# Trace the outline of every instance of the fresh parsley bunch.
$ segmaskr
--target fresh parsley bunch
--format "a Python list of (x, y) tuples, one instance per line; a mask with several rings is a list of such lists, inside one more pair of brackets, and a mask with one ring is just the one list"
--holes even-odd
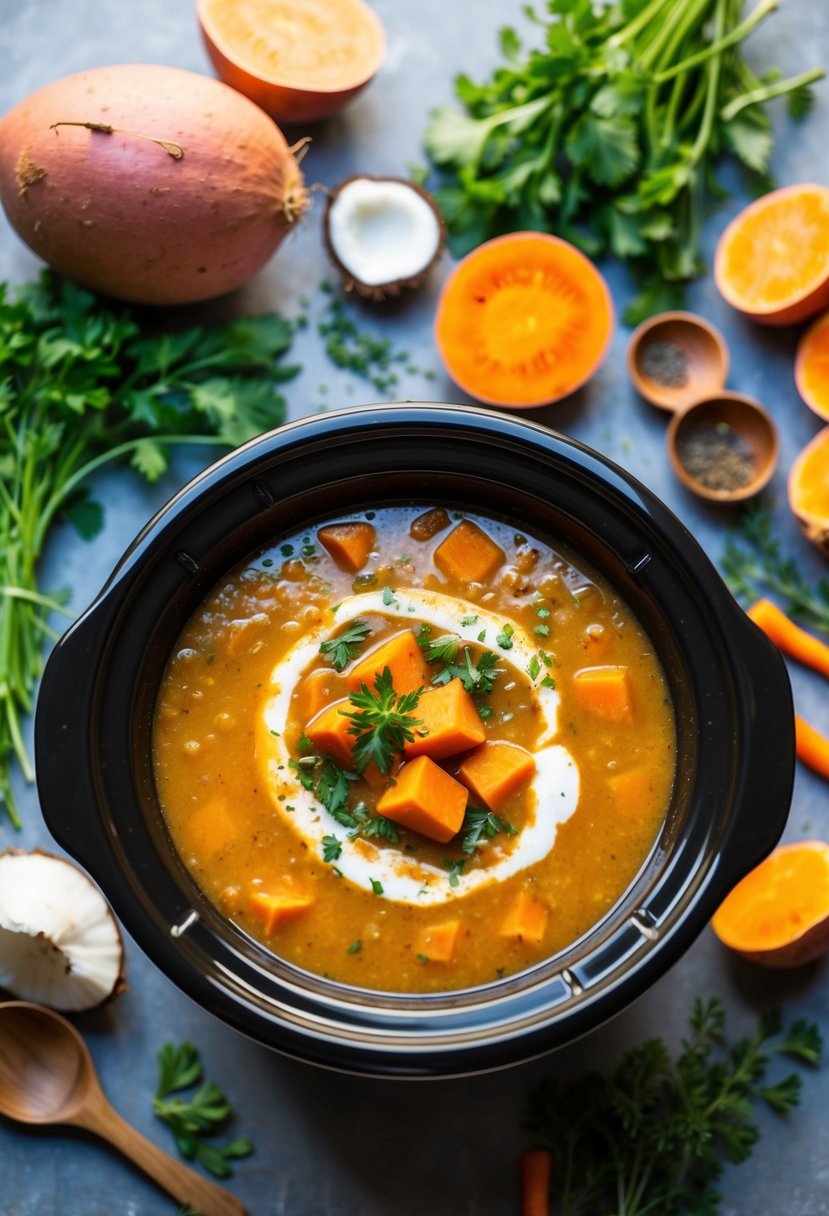
[(46, 274), (35, 284), (14, 294), (0, 283), (0, 808), (19, 826), (11, 791), (10, 768), (15, 754), (28, 781), (34, 778), (23, 741), (20, 717), (31, 710), (44, 639), (56, 637), (47, 620), (53, 611), (71, 618), (62, 595), (45, 595), (38, 586), (37, 563), (54, 520), (69, 517), (84, 537), (92, 538), (102, 525), (103, 508), (85, 496), (85, 482), (100, 466), (127, 461), (151, 482), (167, 469), (171, 445), (196, 442), (235, 446), (284, 420), (284, 400), (277, 386), (299, 370), (278, 363), (292, 342), (292, 325), (275, 315), (236, 320), (221, 327), (155, 335), (143, 334), (132, 314), (103, 307), (91, 294)]
[(688, 1035), (674, 1061), (662, 1039), (652, 1039), (628, 1051), (611, 1077), (591, 1074), (569, 1083), (548, 1078), (530, 1096), (525, 1127), (551, 1150), (555, 1164), (551, 1181), (561, 1216), (714, 1216), (720, 1209), (716, 1185), (726, 1161), (737, 1164), (748, 1158), (760, 1134), (752, 1118), (756, 1104), (765, 1103), (784, 1116), (798, 1103), (802, 1079), (795, 1073), (769, 1084), (765, 1076), (774, 1057), (787, 1056), (811, 1066), (819, 1062), (822, 1046), (817, 1026), (799, 1020), (783, 1032), (778, 1014), (762, 1017), (754, 1035), (729, 1044), (725, 1036), (725, 1012), (717, 998), (695, 1002)]
[(445, 176), (437, 194), (457, 254), (464, 253), (491, 236), (518, 229), (548, 230), (575, 243), (593, 258), (609, 252), (634, 265), (643, 287), (627, 309), (626, 319), (632, 323), (681, 301), (683, 283), (701, 274), (700, 231), (707, 200), (723, 193), (713, 176), (714, 163), (723, 152), (735, 155), (761, 188), (768, 188), (772, 136), (762, 103), (788, 93), (790, 114), (801, 118), (811, 106), (810, 84), (825, 74), (818, 68), (784, 81), (774, 69), (758, 77), (740, 55), (740, 43), (777, 5), (777, 0), (763, 0), (743, 19), (743, 0), (624, 0), (600, 5), (591, 0), (547, 0), (546, 16), (527, 6), (524, 14), (540, 28), (542, 47), (525, 52), (514, 28), (502, 29), (500, 47), (504, 63), (481, 85), (460, 74), (454, 88), (462, 108), (442, 107), (435, 112), (425, 135), (426, 151)]

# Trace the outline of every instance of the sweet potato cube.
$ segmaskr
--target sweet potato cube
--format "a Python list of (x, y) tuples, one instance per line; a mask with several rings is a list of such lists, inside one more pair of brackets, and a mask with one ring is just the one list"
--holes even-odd
[(319, 752), (331, 757), (340, 767), (351, 768), (353, 747), (357, 737), (348, 733), (351, 722), (341, 711), (349, 709), (350, 703), (347, 698), (343, 698), (328, 705), (313, 718), (305, 727), (305, 733)]
[(447, 843), (462, 827), (468, 795), (467, 789), (426, 756), (420, 756), (405, 765), (400, 771), (395, 784), (384, 793), (377, 803), (377, 813), (403, 826), (441, 843)]
[(434, 563), (446, 577), (462, 583), (485, 582), (505, 560), (504, 552), (478, 525), (468, 520), (462, 520), (441, 543), (434, 552)]
[(264, 932), (269, 936), (282, 924), (295, 919), (308, 910), (314, 902), (310, 896), (287, 890), (268, 892), (258, 889), (249, 894), (249, 908), (264, 921)]
[(452, 961), (455, 953), (460, 926), (460, 922), (456, 920), (450, 920), (423, 928), (418, 932), (415, 944), (415, 952), (421, 959), (425, 958), (430, 961), (447, 963)]
[(456, 776), (490, 811), (498, 811), (535, 771), (536, 765), (533, 756), (518, 745), (501, 741), (486, 741), (463, 762)]
[(651, 777), (645, 768), (636, 768), (614, 774), (607, 780), (613, 794), (616, 810), (626, 817), (635, 817), (640, 816), (653, 805), (654, 793)]
[(200, 859), (218, 856), (236, 837), (237, 829), (227, 804), (221, 798), (212, 798), (194, 809), (184, 826), (182, 836), (187, 848)]
[(544, 937), (549, 916), (549, 910), (546, 905), (533, 899), (522, 890), (509, 908), (499, 930), (499, 936), (519, 939), (534, 944), (539, 943)]
[(355, 573), (363, 568), (375, 543), (376, 533), (372, 525), (361, 522), (346, 522), (323, 527), (318, 531), (317, 538), (322, 546), (326, 549), (338, 567), (343, 570)]
[(453, 679), (443, 686), (427, 689), (421, 696), (416, 707), (416, 716), (422, 725), (414, 729), (414, 739), (405, 745), (404, 751), (407, 756), (427, 755), (436, 761), (476, 747), (483, 742), (486, 736), (485, 728), (472, 699), (460, 679)]
[(626, 666), (616, 666), (609, 665), (583, 668), (574, 675), (573, 688), (582, 707), (590, 713), (605, 720), (619, 723), (631, 721), (633, 717), (633, 701), (628, 670)]
[(301, 721), (308, 721), (315, 717), (323, 708), (334, 700), (342, 697), (345, 692), (345, 682), (336, 672), (329, 668), (319, 668), (307, 674), (300, 682), (294, 694), (298, 703), (297, 717)]
[(428, 686), (430, 677), (426, 669), (422, 653), (412, 630), (403, 630), (376, 646), (359, 660), (346, 675), (349, 690), (358, 691), (362, 682), (373, 690), (375, 678), (388, 666), (391, 673), (394, 691), (398, 696)]

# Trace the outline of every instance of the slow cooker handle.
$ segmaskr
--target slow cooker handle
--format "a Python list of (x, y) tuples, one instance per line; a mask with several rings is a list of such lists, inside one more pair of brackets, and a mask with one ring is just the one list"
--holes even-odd
[(725, 619), (723, 623), (734, 657), (739, 656), (737, 687), (740, 739), (735, 800), (739, 811), (732, 818), (722, 846), (719, 878), (722, 898), (752, 869), (770, 853), (781, 837), (787, 822), (793, 789), (795, 768), (795, 732), (792, 690), (785, 662), (777, 649), (736, 604), (731, 602), (740, 619), (732, 629)]
[[(47, 826), (59, 845), (94, 875), (105, 892), (111, 883), (118, 881), (117, 872), (102, 823), (92, 759), (90, 719), (78, 711), (78, 706), (93, 704), (97, 668), (110, 622), (103, 619), (99, 600), (65, 632), (50, 654), (42, 678), (36, 705), (35, 728), (35, 762), (37, 787)], [(71, 700), (66, 697), (66, 689), (74, 690)]]

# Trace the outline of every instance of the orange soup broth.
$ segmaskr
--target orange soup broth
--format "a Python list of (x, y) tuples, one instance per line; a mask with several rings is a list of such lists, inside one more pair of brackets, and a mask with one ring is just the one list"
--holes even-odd
[[(435, 564), (433, 553), (461, 518), (460, 512), (439, 513), (422, 506), (380, 508), (336, 519), (370, 521), (377, 536), (362, 570), (341, 570), (310, 529), (285, 538), (230, 572), (199, 606), (178, 640), (161, 682), (152, 741), (157, 787), (172, 841), (196, 883), (224, 915), (282, 959), (338, 982), (388, 991), (425, 992), (478, 986), (522, 970), (564, 949), (595, 925), (622, 896), (642, 868), (665, 818), (675, 771), (675, 723), (668, 685), (652, 644), (622, 598), (584, 563), (493, 519), (469, 515), (503, 551), (504, 561), (481, 582), (458, 582)], [(422, 909), (353, 885), (290, 828), (290, 806), (281, 805), (256, 753), (262, 712), (273, 667), (333, 606), (356, 592), (426, 587), (459, 598), (458, 616), (469, 618), (478, 606), (524, 627), (538, 641), (539, 678), (553, 680), (560, 699), (557, 741), (569, 750), (580, 771), (577, 810), (558, 829), (553, 849), (544, 859), (507, 879), (448, 903)], [(442, 845), (400, 828), (398, 844), (371, 838), (366, 848), (402, 850), (446, 869), (446, 883), (461, 897), (465, 876), (515, 847), (528, 813), (526, 788), (517, 790), (497, 812), (518, 834), (497, 833), (467, 856), (456, 839)], [(517, 743), (532, 752), (539, 731), (530, 675), (510, 665), (510, 652), (489, 636), (474, 652), (494, 651), (501, 672), (490, 695), (475, 697), (488, 739)], [(633, 712), (622, 722), (598, 715), (574, 690), (575, 672), (596, 666), (627, 667)], [(324, 673), (297, 684), (285, 742), (298, 759), (310, 709), (347, 695), (346, 680), (322, 654), (312, 666)], [(504, 934), (510, 913), (522, 893), (544, 909), (540, 941)], [(404, 627), (419, 631), (421, 620), (391, 621), (379, 613), (366, 613), (371, 647)], [(296, 895), (299, 907), (276, 921), (251, 897), (276, 890)], [(351, 791), (372, 812), (389, 779), (374, 768)], [(431, 958), (430, 931), (457, 922), (449, 960)], [(464, 756), (440, 761), (454, 774)]]

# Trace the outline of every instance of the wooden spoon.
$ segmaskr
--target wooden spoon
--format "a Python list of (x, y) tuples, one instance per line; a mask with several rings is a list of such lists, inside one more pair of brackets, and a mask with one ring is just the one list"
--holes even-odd
[(17, 1121), (30, 1124), (64, 1124), (84, 1128), (109, 1141), (183, 1205), (187, 1205), (206, 1216), (244, 1216), (244, 1208), (237, 1198), (164, 1152), (125, 1122), (109, 1103), (101, 1089), (91, 1056), (81, 1036), (65, 1018), (41, 1006), (26, 1002), (0, 1003), (0, 1112)]

